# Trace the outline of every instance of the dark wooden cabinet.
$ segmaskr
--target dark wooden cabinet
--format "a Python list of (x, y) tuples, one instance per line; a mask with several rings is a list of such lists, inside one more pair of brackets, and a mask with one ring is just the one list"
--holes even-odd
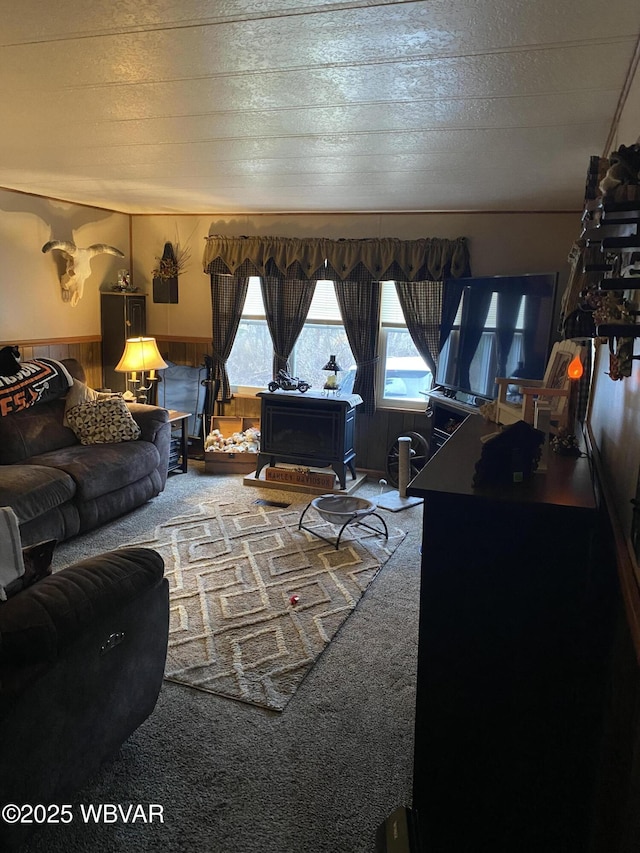
[(482, 451), (481, 437), (497, 427), (470, 415), (409, 485), (408, 494), (424, 497), (414, 768), (413, 809), (420, 827), (421, 849), (430, 853), (466, 853), (489, 849), (494, 853), (582, 853), (586, 852), (602, 729), (602, 716), (612, 615), (607, 605), (616, 581), (610, 563), (598, 560), (599, 514), (588, 460), (551, 455), (547, 473), (536, 473), (526, 483), (473, 489), (472, 478)]
[(115, 368), (123, 354), (126, 339), (146, 335), (146, 295), (137, 293), (102, 292), (101, 297), (101, 323), (102, 345), (103, 387), (122, 392), (127, 390), (125, 374), (116, 372)]

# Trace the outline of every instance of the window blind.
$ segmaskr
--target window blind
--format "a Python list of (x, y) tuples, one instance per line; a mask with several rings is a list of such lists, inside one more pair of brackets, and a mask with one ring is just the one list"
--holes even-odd
[[(307, 322), (323, 322), (343, 324), (336, 296), (333, 282), (328, 280), (318, 280), (307, 318)], [(246, 318), (265, 318), (265, 313), (259, 277), (250, 277), (245, 303), (242, 314)]]

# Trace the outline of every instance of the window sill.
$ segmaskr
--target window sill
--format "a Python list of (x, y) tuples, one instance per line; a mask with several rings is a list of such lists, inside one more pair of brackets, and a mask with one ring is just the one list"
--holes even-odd
[(411, 412), (426, 413), (427, 401), (425, 398), (425, 401), (407, 401), (405, 404), (401, 401), (392, 401), (378, 402), (376, 406), (376, 411), (395, 412)]

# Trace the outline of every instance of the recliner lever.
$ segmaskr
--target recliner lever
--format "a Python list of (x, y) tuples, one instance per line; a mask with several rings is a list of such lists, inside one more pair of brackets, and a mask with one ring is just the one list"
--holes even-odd
[(110, 651), (125, 640), (125, 632), (117, 632), (111, 634), (107, 639), (101, 646), (100, 650), (100, 654), (105, 654)]

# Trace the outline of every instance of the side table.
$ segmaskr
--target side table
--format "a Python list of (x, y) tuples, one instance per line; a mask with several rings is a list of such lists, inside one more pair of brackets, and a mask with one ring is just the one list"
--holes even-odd
[[(192, 414), (173, 410), (168, 410), (168, 420), (172, 427), (172, 434), (170, 455), (169, 460), (168, 473), (176, 472), (181, 473), (186, 473), (188, 464), (188, 441), (187, 430), (188, 420)], [(174, 439), (174, 427), (180, 428), (180, 435)]]

